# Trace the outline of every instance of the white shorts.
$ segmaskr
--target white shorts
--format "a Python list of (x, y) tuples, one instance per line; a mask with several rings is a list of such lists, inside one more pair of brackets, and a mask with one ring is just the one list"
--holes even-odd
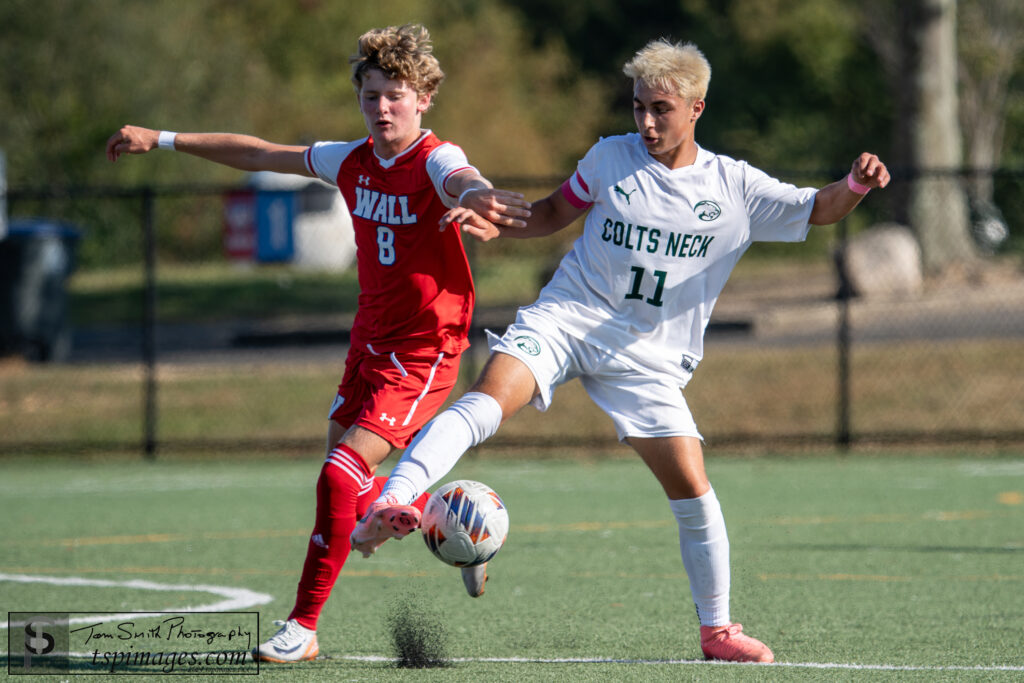
[(702, 439), (678, 383), (674, 380), (625, 364), (615, 354), (593, 346), (582, 340), (565, 333), (555, 322), (528, 307), (518, 311), (516, 320), (500, 338), (488, 332), (490, 351), (504, 353), (520, 359), (531, 370), (541, 393), (531, 402), (538, 410), (547, 411), (556, 387), (578, 377), (592, 400), (612, 419), (619, 439), (686, 436)]

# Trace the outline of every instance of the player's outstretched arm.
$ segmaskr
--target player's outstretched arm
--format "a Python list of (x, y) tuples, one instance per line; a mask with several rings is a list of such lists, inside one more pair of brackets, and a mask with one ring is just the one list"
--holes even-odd
[[(546, 198), (532, 203), (525, 203), (528, 209), (515, 213), (523, 218), (500, 217), (497, 224), (492, 222), (485, 216), (489, 214), (485, 211), (483, 215), (469, 207), (461, 206), (447, 212), (440, 221), (440, 230), (454, 222), (460, 222), (464, 231), (482, 241), (487, 241), (496, 237), (529, 238), (546, 236), (563, 229), (585, 213), (589, 208), (578, 208), (572, 205), (559, 188)], [(471, 185), (466, 191), (473, 190), (461, 198), (464, 205), (470, 203), (467, 197), (484, 194)], [(500, 189), (487, 192), (501, 193)], [(520, 210), (521, 204), (515, 204)]]
[(525, 226), (525, 219), (530, 216), (530, 204), (521, 193), (495, 189), (487, 179), (475, 172), (467, 170), (453, 175), (449, 181), (450, 190), (459, 197), (459, 206), (471, 209), (482, 218), (497, 225), (520, 228)]
[(449, 225), (453, 223), (459, 223), (463, 232), (474, 237), (483, 243), (500, 236), (499, 228), (491, 222), (481, 216), (471, 209), (463, 207), (457, 207), (448, 211), (439, 222), (440, 230), (444, 230)]
[(874, 154), (863, 153), (853, 162), (850, 175), (823, 188), (817, 192), (809, 223), (813, 225), (829, 225), (837, 222), (847, 216), (859, 203), (870, 189), (886, 187), (890, 180), (890, 175), (884, 163)]
[(501, 237), (528, 238), (547, 236), (554, 233), (566, 227), (585, 213), (589, 207), (577, 208), (566, 199), (561, 190), (557, 189), (547, 197), (531, 204), (531, 215), (526, 219), (524, 228), (510, 228), (500, 227)]
[(465, 207), (459, 207), (449, 210), (442, 218), (439, 225), (441, 230), (453, 222), (459, 222), (465, 232), (484, 242), (497, 237), (530, 238), (547, 236), (567, 226), (583, 214), (587, 209), (578, 209), (568, 202), (559, 189), (546, 198), (533, 203), (525, 218), (506, 222), (507, 224), (496, 225), (473, 210)]
[[(225, 133), (184, 133), (168, 134), (164, 136), (173, 135), (172, 149), (245, 171), (271, 171), (308, 176), (312, 176), (304, 161), (305, 146), (291, 146), (272, 143), (253, 136)], [(106, 146), (106, 153), (109, 160), (114, 163), (123, 154), (144, 154), (159, 147), (161, 131), (136, 126), (126, 125), (108, 139)]]

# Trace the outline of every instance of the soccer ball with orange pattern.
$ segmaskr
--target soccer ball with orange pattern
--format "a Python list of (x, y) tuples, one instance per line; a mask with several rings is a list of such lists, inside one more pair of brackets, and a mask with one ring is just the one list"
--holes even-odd
[(445, 484), (434, 492), (424, 508), (421, 523), (421, 531), (427, 546), (436, 557), (447, 564), (458, 567), (472, 567), (488, 562), (501, 548), (506, 540), (509, 528), (509, 516), (504, 503), (494, 490), (479, 481), (459, 480)]

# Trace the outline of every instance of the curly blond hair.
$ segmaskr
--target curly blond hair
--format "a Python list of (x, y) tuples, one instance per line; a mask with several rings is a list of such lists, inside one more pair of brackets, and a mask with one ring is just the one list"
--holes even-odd
[(405, 81), (420, 95), (434, 95), (445, 76), (437, 59), (433, 56), (429, 33), (426, 28), (418, 24), (408, 24), (398, 27), (393, 26), (371, 30), (363, 34), (358, 41), (358, 52), (349, 59), (352, 69), (352, 81), (358, 93), (361, 89), (365, 75), (371, 69), (379, 69), (390, 79)]
[(693, 43), (673, 43), (663, 38), (650, 42), (634, 55), (632, 59), (624, 65), (623, 70), (626, 76), (654, 88), (675, 94), (688, 101), (703, 100), (706, 96), (711, 74), (711, 67), (704, 55)]

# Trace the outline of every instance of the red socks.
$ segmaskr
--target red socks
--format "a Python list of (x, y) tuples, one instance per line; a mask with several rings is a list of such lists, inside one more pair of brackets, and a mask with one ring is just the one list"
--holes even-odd
[[(316, 630), (318, 617), (351, 550), (350, 536), (358, 520), (380, 493), (386, 477), (371, 477), (369, 468), (359, 454), (345, 446), (339, 444), (328, 457), (321, 471), (317, 484), (316, 518), (297, 592), (296, 603), (288, 619), (295, 619), (305, 628)], [(425, 492), (412, 504), (422, 511), (429, 497)]]

